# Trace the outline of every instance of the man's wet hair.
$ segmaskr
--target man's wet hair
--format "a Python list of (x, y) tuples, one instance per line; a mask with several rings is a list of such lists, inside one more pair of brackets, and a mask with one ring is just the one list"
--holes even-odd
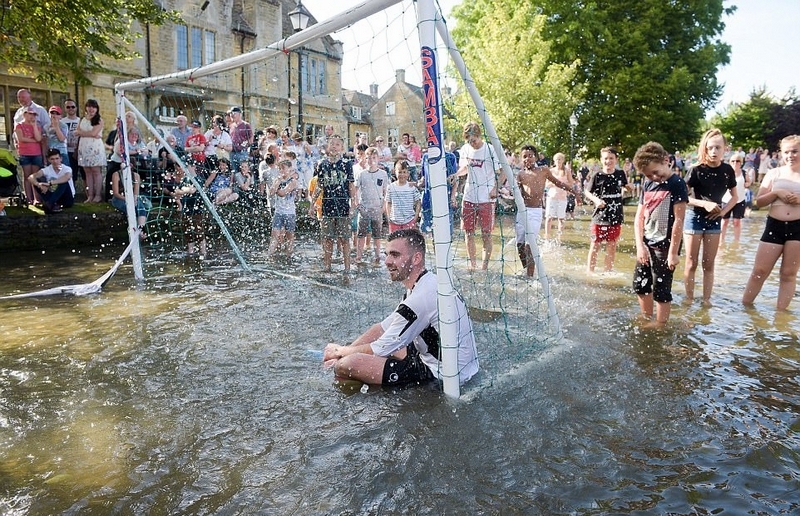
[(530, 151), (535, 155), (533, 156), (538, 157), (538, 151), (534, 145), (529, 144), (528, 144), (521, 146), (520, 153), (524, 151)]
[(424, 258), (426, 250), (426, 247), (424, 235), (416, 228), (408, 228), (394, 231), (388, 237), (388, 242), (401, 238), (405, 239), (412, 250), (412, 252), (421, 252)]

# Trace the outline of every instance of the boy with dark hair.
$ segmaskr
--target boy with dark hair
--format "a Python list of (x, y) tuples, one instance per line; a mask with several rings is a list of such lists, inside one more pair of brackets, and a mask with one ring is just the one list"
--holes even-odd
[(600, 245), (605, 244), (606, 255), (605, 260), (605, 272), (612, 271), (615, 258), (617, 245), (621, 232), (621, 228), (624, 221), (623, 204), (623, 189), (631, 190), (624, 172), (617, 168), (618, 158), (618, 151), (612, 147), (604, 147), (601, 151), (602, 170), (590, 178), (586, 187), (584, 194), (595, 206), (592, 217), (589, 253), (587, 267), (588, 272), (594, 272)]
[(634, 157), (634, 165), (645, 177), (634, 224), (637, 259), (633, 280), (633, 290), (637, 294), (642, 314), (646, 319), (652, 319), (655, 299), (655, 324), (659, 326), (666, 324), (670, 313), (672, 297), (672, 284), (674, 271), (679, 263), (679, 253), (683, 232), (683, 222), (688, 201), (688, 189), (683, 179), (672, 171), (669, 162), (669, 155), (661, 145), (655, 142), (649, 142), (638, 149)]

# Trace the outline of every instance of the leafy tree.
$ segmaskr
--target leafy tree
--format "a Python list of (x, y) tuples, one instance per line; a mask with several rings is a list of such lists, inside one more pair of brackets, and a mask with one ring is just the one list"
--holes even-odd
[(751, 92), (749, 100), (742, 103), (732, 103), (723, 112), (716, 115), (711, 119), (711, 124), (721, 129), (734, 148), (741, 146), (745, 149), (761, 147), (777, 150), (781, 139), (788, 135), (797, 133), (800, 126), (800, 103), (792, 89), (783, 99), (776, 99), (768, 93), (764, 86)]
[[(549, 44), (541, 39), (540, 35), (545, 19), (529, 4), (521, 4), (515, 0), (479, 0), (474, 3), (465, 3), (455, 9), (454, 14), (459, 22), (452, 35), (466, 62), (467, 66), (501, 139), (507, 148), (514, 150), (525, 143), (563, 145), (569, 141), (568, 119), (583, 88), (573, 86), (578, 63), (562, 64), (549, 62)], [(462, 88), (448, 107), (460, 125), (477, 117), (469, 95)], [(461, 131), (455, 127), (451, 133), (460, 138)]]
[(87, 73), (103, 70), (102, 62), (107, 59), (130, 59), (138, 55), (130, 50), (141, 34), (132, 30), (133, 22), (158, 25), (170, 20), (178, 21), (176, 13), (165, 11), (153, 0), (71, 0), (67, 2), (52, 0), (3, 0), (2, 12), (0, 12), (0, 62), (8, 66), (12, 73), (34, 74), (37, 82), (64, 85), (72, 80), (84, 85), (90, 83)]
[[(542, 69), (549, 70), (555, 64), (577, 72), (568, 84), (572, 94), (583, 99), (577, 108), (579, 145), (585, 145), (590, 154), (597, 154), (604, 145), (616, 145), (624, 152), (631, 153), (642, 143), (654, 139), (673, 149), (685, 148), (699, 139), (699, 121), (719, 96), (721, 89), (716, 80), (718, 66), (728, 63), (730, 47), (717, 39), (724, 28), (722, 17), (736, 8), (723, 8), (723, 0), (686, 0), (665, 2), (661, 0), (504, 0), (502, 12), (519, 10), (536, 19), (545, 21), (536, 35), (544, 40), (543, 45), (527, 47), (531, 59), (543, 59)], [(519, 28), (515, 25), (494, 27), (492, 16), (497, 4), (480, 0), (453, 12), (458, 24), (455, 34), (470, 67), (485, 58), (474, 53), (499, 44), (501, 59), (494, 62), (496, 76), (505, 76), (509, 71), (507, 53), (511, 55)], [(538, 111), (557, 110), (564, 126), (573, 104), (560, 104), (562, 99), (543, 97), (544, 103), (530, 103)], [(527, 105), (518, 99), (508, 102), (513, 106)], [(498, 39), (494, 34), (502, 31), (506, 36)], [(493, 94), (502, 93), (499, 87)]]
[(746, 150), (750, 147), (760, 147), (764, 145), (764, 140), (773, 115), (773, 108), (778, 103), (766, 92), (765, 87), (752, 92), (749, 101), (741, 104), (732, 104), (727, 111), (726, 115), (712, 118), (712, 122), (725, 134), (731, 146), (735, 148), (741, 146)]

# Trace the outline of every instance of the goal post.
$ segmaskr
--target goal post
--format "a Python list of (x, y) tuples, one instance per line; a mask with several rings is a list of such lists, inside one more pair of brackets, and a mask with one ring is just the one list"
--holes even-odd
[[(539, 273), (533, 282), (515, 272), (516, 249), (506, 257), (502, 251), (486, 271), (464, 271), (463, 261), (464, 251), (464, 231), (452, 224), (447, 159), (444, 86), (464, 84), (498, 165), (508, 178), (516, 221), (527, 224), (523, 199), (496, 129), (462, 57), (452, 39), (435, 0), (365, 0), (355, 6), (260, 49), (187, 70), (115, 84), (117, 124), (124, 149), (127, 136), (125, 112), (134, 112), (139, 125), (159, 148), (163, 148), (194, 185), (204, 209), (213, 224), (216, 242), (227, 243), (244, 272), (252, 272), (254, 263), (280, 274), (280, 270), (263, 261), (263, 243), (269, 240), (269, 231), (247, 233), (253, 240), (244, 240), (245, 224), (268, 217), (262, 209), (235, 220), (235, 209), (215, 202), (159, 130), (168, 128), (157, 107), (152, 113), (135, 105), (140, 93), (161, 95), (162, 108), (164, 92), (185, 90), (199, 93), (182, 105), (205, 119), (221, 112), (232, 98), (229, 86), (245, 66), (260, 74), (259, 88), (286, 82), (286, 54), (342, 30), (359, 31), (357, 23), (367, 23), (367, 34), (370, 28), (368, 18), (399, 4), (416, 24), (406, 20), (408, 32), (403, 32), (405, 57), (389, 59), (371, 56), (370, 65), (350, 72), (360, 80), (370, 80), (370, 97), (378, 100), (371, 87), (378, 87), (372, 64), (384, 60), (397, 68), (420, 71), (421, 86), (407, 95), (421, 95), (422, 123), (414, 129), (424, 135), (420, 142), (427, 166), (426, 187), (430, 195), (433, 252), (427, 258), (436, 270), (442, 388), (447, 397), (460, 398), (459, 342), (464, 318), (469, 316), (485, 375), (480, 382), (492, 381), (492, 374), (512, 369), (520, 359), (543, 343), (561, 339), (562, 331), (542, 258), (533, 235), (536, 228), (526, 228), (526, 240), (529, 244)], [(181, 229), (180, 212), (172, 203), (158, 207), (154, 229), (161, 235), (161, 250), (183, 248), (183, 238), (189, 235)], [(126, 208), (136, 279), (143, 280), (146, 269), (143, 260), (156, 259), (158, 241), (148, 240), (148, 253), (141, 253), (135, 206), (129, 201)], [(287, 120), (275, 116), (283, 107), (268, 106), (269, 98), (251, 102), (247, 108), (256, 112), (258, 120)], [(302, 267), (282, 276), (288, 281), (298, 281), (307, 273), (314, 274), (309, 263), (320, 249), (306, 248)], [(489, 237), (504, 244), (514, 233), (514, 221), (507, 215), (498, 218), (498, 229)], [(123, 152), (122, 176), (127, 199), (133, 199), (132, 162), (128, 152)], [(269, 93), (282, 102), (289, 102), (289, 120), (292, 111), (291, 86)], [(367, 308), (372, 322), (385, 316), (383, 304), (371, 303)], [(375, 22), (369, 48), (390, 29)], [(464, 300), (468, 313), (462, 313), (460, 299)], [(225, 247), (225, 261), (231, 258)], [(382, 49), (389, 57), (391, 48)]]

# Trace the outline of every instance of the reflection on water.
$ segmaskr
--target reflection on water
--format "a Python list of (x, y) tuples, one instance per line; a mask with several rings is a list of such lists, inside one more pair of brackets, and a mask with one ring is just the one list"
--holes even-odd
[[(789, 313), (775, 314), (776, 281), (772, 277), (752, 310), (738, 303), (764, 219), (745, 220), (742, 243), (720, 252), (713, 308), (683, 305), (679, 273), (675, 285), (676, 302), (668, 329), (644, 330), (637, 319), (638, 305), (629, 288), (633, 259), (630, 227), (625, 230), (616, 273), (585, 276), (587, 219), (572, 222), (559, 245), (542, 247), (567, 339), (546, 349), (484, 389), (470, 391), (456, 403), (431, 390), (341, 392), (311, 352), (329, 341), (351, 338), (401, 295), (378, 270), (359, 273), (353, 284), (296, 281), (262, 267), (257, 275), (243, 275), (231, 264), (162, 263), (143, 285), (134, 285), (130, 268), (123, 268), (102, 294), (83, 298), (49, 298), (0, 302), (0, 510), (6, 514), (624, 514), (793, 513), (799, 511), (800, 353), (796, 302)], [(2, 292), (27, 291), (96, 279), (114, 261), (116, 249), (55, 255), (18, 255), (7, 269)], [(361, 276), (371, 279), (362, 292)]]

